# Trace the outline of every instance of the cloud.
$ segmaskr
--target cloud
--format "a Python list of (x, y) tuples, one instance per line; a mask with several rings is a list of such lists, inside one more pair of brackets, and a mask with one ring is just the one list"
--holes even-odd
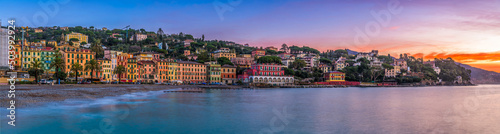
[(466, 64), (467, 63), (472, 63), (476, 64), (481, 63), (496, 62), (500, 61), (500, 52), (482, 53), (439, 53), (433, 52), (431, 53), (426, 55), (422, 53), (413, 54), (412, 56), (416, 57), (417, 58), (422, 57), (425, 59), (429, 59), (440, 58), (444, 59), (450, 57), (456, 61)]

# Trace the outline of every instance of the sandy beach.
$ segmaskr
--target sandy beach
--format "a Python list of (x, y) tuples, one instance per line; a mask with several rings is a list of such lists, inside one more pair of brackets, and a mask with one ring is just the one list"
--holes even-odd
[[(91, 99), (100, 98), (108, 96), (114, 96), (133, 93), (136, 92), (154, 91), (163, 90), (188, 89), (218, 88), (242, 88), (239, 86), (218, 86), (196, 85), (144, 85), (146, 84), (139, 85), (119, 84), (121, 85), (113, 84), (69, 84), (67, 85), (16, 85), (15, 96), (16, 94), (16, 107), (23, 107), (36, 106), (48, 102), (54, 102), (63, 101), (67, 99)], [(9, 107), (8, 102), (10, 100), (7, 96), (9, 90), (9, 86), (0, 86), (0, 97), (1, 95), (0, 101), (6, 103), (1, 103), (1, 107)]]

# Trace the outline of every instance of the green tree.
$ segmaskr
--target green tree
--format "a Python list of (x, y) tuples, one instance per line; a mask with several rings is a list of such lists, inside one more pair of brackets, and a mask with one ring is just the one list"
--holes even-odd
[(91, 71), (91, 79), (93, 79), (93, 75), (95, 71), (96, 72), (100, 70), (101, 70), (101, 66), (95, 59), (91, 59), (90, 61), (85, 63), (85, 71)]
[(385, 63), (383, 63), (382, 66), (384, 69), (387, 69), (390, 70), (395, 68), (389, 64)]
[(276, 51), (268, 49), (266, 49), (266, 54), (269, 55), (277, 55), (278, 53)]
[(332, 61), (326, 58), (322, 58), (324, 57), (320, 58), (320, 62), (323, 63), (328, 64), (328, 65), (332, 64)]
[(391, 57), (383, 55), (379, 55), (381, 56), (378, 56), (378, 59), (382, 61), (387, 64), (391, 64), (395, 62), (394, 61)]
[(121, 77), (120, 76), (126, 72), (126, 70), (125, 66), (121, 65), (117, 65), (119, 66), (115, 67), (114, 71), (113, 69), (113, 74), (119, 75), (118, 76), (119, 81), (118, 79), (119, 83), (121, 81)]
[(68, 41), (73, 42), (78, 42), (80, 40), (77, 38), (72, 38)]
[(221, 65), (221, 66), (225, 65), (229, 65), (233, 66), (234, 64), (228, 59), (230, 58), (225, 57), (221, 57), (217, 59), (217, 63)]
[(38, 83), (39, 81), (39, 80), (38, 76), (44, 72), (43, 68), (41, 67), (43, 66), (42, 62), (38, 60), (34, 60), (34, 61), (30, 63), (30, 68), (29, 66), (28, 72), (30, 75), (34, 75), (35, 77), (35, 82)]
[(300, 59), (297, 59), (289, 65), (289, 69), (290, 68), (297, 70), (301, 70), (306, 66), (306, 62)]
[(338, 49), (334, 51), (334, 56), (333, 54), (334, 58), (338, 58), (343, 57), (341, 56), (347, 57), (348, 53), (346, 50), (342, 49)]
[(79, 82), (78, 81), (79, 71), (83, 71), (83, 66), (78, 63), (73, 63), (75, 64), (72, 64), (71, 68), (69, 69), (75, 73), (75, 81)]
[(101, 58), (105, 57), (104, 56), (104, 49), (102, 47), (101, 39), (95, 39), (91, 45), (91, 50), (96, 53), (94, 56), (96, 59)]
[(57, 79), (58, 80), (58, 84), (62, 78), (63, 81), (64, 80), (67, 78), (67, 74), (65, 72), (61, 71), (57, 71), (54, 75), (54, 79)]
[(285, 68), (284, 73), (286, 75), (294, 76), (295, 75), (295, 71), (294, 70), (289, 68)]
[[(54, 77), (59, 78), (64, 78), (67, 76), (65, 75), (63, 76), (65, 77), (59, 76), (61, 73), (58, 72), (63, 72), (62, 74), (66, 74), (64, 72), (63, 70), (65, 69), (65, 62), (62, 58), (62, 54), (58, 51), (56, 50), (52, 56), (53, 58), (54, 56), (54, 60), (51, 62), (49, 67), (52, 68), (54, 68), (56, 72), (54, 75)], [(60, 79), (58, 79), (58, 84), (60, 81)]]
[(257, 63), (261, 63), (259, 64), (266, 63), (271, 63), (278, 64), (282, 64), (281, 59), (280, 57), (274, 56), (263, 56), (257, 59)]

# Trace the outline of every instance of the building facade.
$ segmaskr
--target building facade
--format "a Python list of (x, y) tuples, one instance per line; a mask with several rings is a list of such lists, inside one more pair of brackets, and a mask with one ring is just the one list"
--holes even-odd
[[(86, 63), (93, 59), (94, 59), (95, 52), (90, 51), (92, 50), (82, 49), (66, 49), (60, 51), (63, 56), (63, 60), (65, 61), (65, 69), (69, 76), (70, 73), (75, 73), (70, 70), (73, 64), (76, 63), (80, 64), (84, 69)], [(78, 76), (82, 78), (90, 78), (90, 75), (91, 71), (79, 71), (78, 74), (79, 72)]]
[(244, 80), (241, 81), (245, 81), (245, 79), (248, 79), (248, 82), (252, 84), (268, 84), (277, 86), (288, 85), (292, 85), (294, 81), (294, 80), (293, 76), (285, 76), (284, 74), (284, 70), (282, 66), (278, 64), (253, 64), (250, 69), (247, 69), (247, 72), (248, 78), (242, 77), (238, 77)]
[(153, 61), (149, 60), (148, 61), (144, 60), (140, 60), (137, 62), (138, 68), (138, 77), (137, 81), (139, 82), (150, 83), (154, 83), (156, 79), (155, 80), (156, 65)]
[(102, 81), (107, 82), (111, 82), (113, 81), (112, 77), (113, 79), (112, 73), (113, 75), (113, 70), (111, 68), (111, 60), (107, 59), (99, 59), (96, 61), (100, 64), (101, 68), (101, 69), (98, 73), (98, 78)]
[(71, 40), (69, 39), (75, 38), (79, 40), (78, 43), (87, 42), (88, 44), (88, 36), (83, 34), (79, 33), (72, 32), (72, 33), (66, 35), (65, 37), (65, 41), (68, 42)]
[(197, 62), (185, 61), (178, 61), (179, 73), (178, 71), (179, 75), (180, 73), (179, 80), (183, 81), (183, 83), (195, 83), (197, 84), (206, 82), (206, 65)]
[(207, 74), (206, 72), (207, 78), (207, 83), (212, 84), (220, 84), (222, 80), (221, 75), (221, 65), (216, 63), (217, 62), (205, 62), (206, 68)]
[(221, 71), (222, 83), (227, 84), (229, 85), (237, 82), (238, 80), (236, 74), (236, 66), (227, 65), (224, 65), (221, 67)]
[(345, 73), (340, 72), (336, 71), (332, 71), (324, 73), (325, 82), (344, 82), (345, 80)]

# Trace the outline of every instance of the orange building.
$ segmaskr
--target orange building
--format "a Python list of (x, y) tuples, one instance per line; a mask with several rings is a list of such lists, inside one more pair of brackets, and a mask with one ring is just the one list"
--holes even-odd
[[(117, 55), (118, 59), (117, 57), (117, 66), (121, 66), (119, 65), (126, 67), (124, 68), (128, 69), (127, 66), (129, 55), (128, 53), (119, 53), (121, 54)], [(126, 71), (126, 73), (119, 75), (117, 76), (122, 80), (123, 80), (127, 78), (127, 73), (129, 71)]]
[(235, 66), (227, 65), (223, 65), (221, 68), (222, 83), (228, 84), (232, 84), (237, 82), (236, 72), (236, 68)]
[(263, 49), (259, 49), (252, 51), (252, 54), (250, 54), (254, 57), (257, 57), (258, 58), (262, 56), (265, 56), (266, 55), (266, 51)]
[(137, 62), (138, 68), (138, 72), (139, 70), (138, 77), (137, 81), (143, 82), (152, 83), (155, 81), (155, 74), (154, 74), (156, 70), (156, 64), (152, 61), (139, 61)]
[[(85, 63), (89, 62), (92, 59), (94, 59), (95, 52), (90, 51), (92, 50), (82, 49), (65, 49), (60, 51), (63, 56), (63, 60), (65, 61), (65, 69), (68, 74), (72, 71), (71, 70), (72, 64), (77, 63), (79, 63), (84, 69), (85, 67)], [(90, 78), (90, 75), (91, 71), (81, 71), (80, 73), (79, 71), (79, 76), (82, 78)]]
[(180, 80), (184, 82), (185, 83), (201, 83), (206, 82), (206, 65), (197, 62), (185, 61), (178, 61), (178, 67), (179, 71), (176, 73), (180, 74), (178, 76), (178, 80)]
[(168, 80), (168, 65), (166, 60), (164, 59), (157, 59), (152, 61), (155, 63), (155, 71), (153, 72), (154, 74), (154, 82), (156, 83), (160, 83), (167, 82)]

